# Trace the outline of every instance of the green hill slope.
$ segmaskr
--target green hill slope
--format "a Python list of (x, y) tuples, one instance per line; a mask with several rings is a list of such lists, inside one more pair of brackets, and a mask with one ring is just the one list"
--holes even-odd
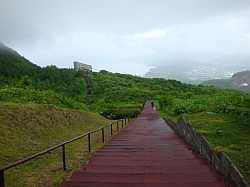
[[(1, 152), (0, 157), (0, 167), (21, 159), (46, 149), (62, 142), (70, 139), (87, 132), (98, 128), (111, 122), (97, 114), (69, 109), (63, 109), (50, 105), (25, 104), (5, 103), (0, 103), (0, 148)], [(7, 186), (58, 186), (62, 178), (69, 176), (70, 170), (66, 173), (62, 172), (61, 153), (61, 149), (58, 149), (45, 156), (43, 156), (38, 160), (32, 161), (20, 166), (11, 169), (6, 172), (6, 178)], [(86, 162), (90, 156), (87, 152), (87, 139), (82, 139), (71, 144), (66, 145), (66, 155), (68, 168), (74, 169), (78, 169), (82, 163)], [(93, 135), (92, 143), (94, 144), (98, 142)], [(101, 141), (100, 136), (99, 134), (99, 141)], [(96, 145), (92, 148), (95, 149)]]
[(82, 103), (84, 105), (87, 95), (87, 90), (83, 72), (78, 72), (71, 69), (60, 69), (54, 66), (49, 66), (42, 68), (32, 63), (10, 48), (7, 47), (0, 43), (0, 88), (11, 85), (15, 87), (24, 87), (29, 86), (39, 91), (48, 90), (64, 95), (66, 97)]
[(0, 84), (2, 84), (5, 82), (9, 83), (11, 79), (18, 78), (25, 75), (34, 76), (36, 73), (40, 68), (40, 67), (32, 63), (28, 60), (23, 57), (15, 51), (5, 46), (1, 43), (0, 44), (0, 78), (1, 82)]

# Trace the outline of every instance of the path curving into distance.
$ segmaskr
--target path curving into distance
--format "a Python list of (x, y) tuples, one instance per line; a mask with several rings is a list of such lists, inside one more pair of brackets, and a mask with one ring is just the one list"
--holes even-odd
[(223, 182), (223, 180), (217, 172), (213, 171), (208, 162), (202, 159), (192, 151), (189, 147), (165, 122), (156, 112), (151, 106), (149, 101), (147, 102), (141, 114), (127, 127), (99, 150), (95, 154), (87, 164), (82, 167), (80, 172), (74, 172), (68, 181), (63, 181), (60, 187), (169, 187), (219, 187), (230, 186)]

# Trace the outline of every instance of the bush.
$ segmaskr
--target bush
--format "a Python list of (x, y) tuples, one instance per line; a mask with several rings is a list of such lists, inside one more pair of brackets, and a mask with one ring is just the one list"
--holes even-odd
[(1, 89), (0, 90), (0, 101), (8, 102), (25, 103), (49, 104), (53, 104), (60, 107), (70, 108), (77, 109), (85, 109), (85, 106), (81, 103), (75, 101), (69, 98), (68, 98), (61, 94), (55, 93), (54, 91), (50, 90), (41, 90), (43, 91), (33, 89), (33, 88), (28, 87), (24, 88), (16, 87), (6, 87)]
[(136, 108), (124, 108), (122, 109), (108, 109), (100, 113), (103, 116), (108, 119), (114, 119), (112, 120), (120, 119), (131, 116), (137, 116), (141, 111), (140, 109)]

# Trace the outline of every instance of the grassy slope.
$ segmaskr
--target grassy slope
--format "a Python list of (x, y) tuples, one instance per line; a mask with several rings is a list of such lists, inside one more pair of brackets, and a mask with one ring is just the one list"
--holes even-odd
[[(247, 124), (240, 119), (236, 119), (235, 116), (231, 116), (226, 114), (220, 114), (212, 113), (210, 114), (206, 112), (200, 112), (202, 113), (186, 114), (183, 115), (186, 120), (191, 122), (195, 129), (197, 133), (203, 133), (211, 145), (214, 150), (220, 152), (225, 152), (244, 176), (246, 180), (250, 183), (250, 135), (249, 137), (250, 132)], [(222, 131), (222, 136), (218, 135), (217, 131)], [(167, 118), (166, 114), (162, 113), (162, 116)], [(177, 116), (173, 118), (177, 121)]]
[[(48, 148), (61, 142), (77, 136), (104, 125), (111, 122), (96, 114), (74, 110), (58, 108), (52, 105), (23, 104), (7, 103), (0, 103), (0, 148), (1, 152), (0, 157), (0, 166), (3, 166)], [(73, 169), (76, 170), (80, 166), (79, 162), (83, 163), (87, 161), (91, 155), (87, 153), (87, 139), (82, 139), (66, 146), (66, 152), (68, 172), (62, 172), (61, 149), (56, 150), (40, 158), (20, 166), (13, 168), (6, 172), (6, 181), (8, 186), (57, 186), (62, 179), (69, 176)], [(94, 135), (92, 138), (92, 142), (96, 143), (100, 141)], [(100, 147), (100, 142), (95, 148), (99, 145)]]
[[(240, 119), (238, 120), (231, 116), (223, 114), (208, 114), (205, 112), (201, 113), (191, 114), (185, 115), (184, 116), (187, 120), (191, 121), (197, 132), (203, 133), (210, 143), (215, 151), (224, 152), (226, 153), (240, 171), (244, 176), (249, 183), (250, 181), (250, 138), (249, 133), (250, 135), (250, 128), (246, 128), (247, 126)], [(217, 131), (222, 131), (222, 136), (218, 136)]]

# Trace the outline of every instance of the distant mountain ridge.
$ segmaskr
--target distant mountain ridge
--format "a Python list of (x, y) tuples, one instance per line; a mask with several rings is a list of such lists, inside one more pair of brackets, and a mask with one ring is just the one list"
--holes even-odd
[(158, 78), (175, 79), (186, 83), (199, 84), (205, 81), (215, 79), (226, 79), (231, 78), (232, 75), (237, 72), (244, 71), (250, 68), (250, 54), (234, 54), (219, 58), (214, 60), (203, 62), (199, 62), (191, 61), (180, 59), (167, 59), (159, 61), (154, 63), (155, 67), (145, 74), (144, 77), (149, 78)]
[(248, 70), (244, 71), (238, 72), (234, 74), (233, 74), (231, 78), (229, 79), (221, 79), (205, 81), (201, 84), (208, 86), (213, 86), (221, 88), (227, 88), (239, 90), (247, 92), (250, 92), (250, 71)]

